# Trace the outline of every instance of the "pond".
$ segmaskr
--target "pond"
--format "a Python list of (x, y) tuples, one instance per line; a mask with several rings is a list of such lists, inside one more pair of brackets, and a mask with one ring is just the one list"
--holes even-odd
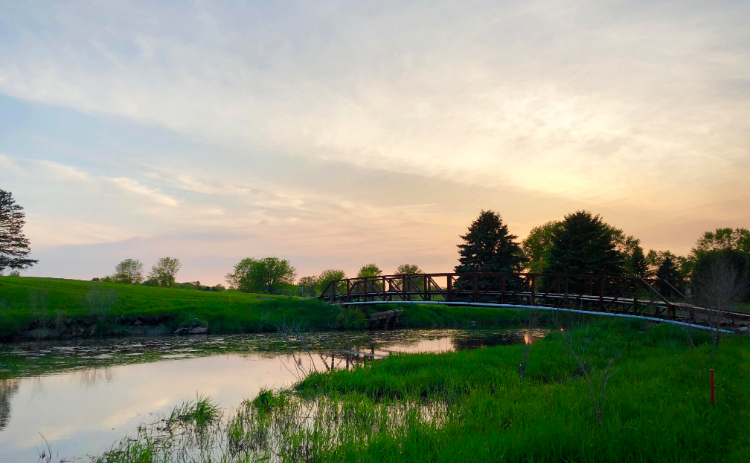
[(376, 360), (398, 352), (441, 352), (499, 345), (530, 343), (546, 334), (546, 330), (504, 329), (476, 330), (403, 330), (360, 332), (328, 332), (291, 335), (266, 334), (222, 336), (159, 337), (90, 341), (10, 344), (0, 346), (0, 462), (36, 462), (42, 452), (53, 453), (52, 462), (90, 461), (89, 455), (98, 455), (138, 428), (186, 401), (205, 395), (223, 407), (237, 406), (243, 399), (253, 398), (262, 389), (288, 388), (310, 371), (324, 371), (331, 368), (349, 368), (357, 362)]

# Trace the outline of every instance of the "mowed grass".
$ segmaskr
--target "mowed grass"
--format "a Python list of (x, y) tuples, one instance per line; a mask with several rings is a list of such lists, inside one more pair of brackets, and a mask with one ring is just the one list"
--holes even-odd
[(232, 333), (274, 330), (278, 324), (300, 320), (307, 329), (331, 329), (335, 326), (338, 309), (322, 301), (227, 291), (219, 292), (139, 286), (110, 283), (44, 278), (0, 277), (0, 336), (9, 336), (41, 325), (50, 326), (79, 322), (87, 324), (102, 322), (112, 325), (132, 326), (137, 322), (147, 326), (162, 325), (170, 329), (195, 321), (208, 325), (212, 332)]
[[(217, 292), (47, 278), (15, 277), (0, 277), (0, 339), (7, 339), (35, 330), (35, 335), (48, 338), (78, 336), (113, 336), (131, 334), (147, 328), (159, 328), (163, 332), (170, 332), (179, 327), (197, 323), (208, 326), (210, 333), (236, 333), (274, 331), (281, 325), (294, 325), (303, 330), (329, 330), (341, 328), (340, 308), (318, 300), (229, 291)], [(361, 308), (368, 313), (399, 308), (406, 310), (397, 326), (407, 328), (457, 327), (488, 326), (517, 323), (528, 315), (523, 311), (486, 308), (406, 304), (402, 306), (384, 305)]]

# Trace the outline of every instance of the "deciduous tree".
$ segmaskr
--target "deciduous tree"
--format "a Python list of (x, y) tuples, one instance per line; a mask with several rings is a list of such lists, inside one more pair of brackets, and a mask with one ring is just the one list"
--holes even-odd
[(181, 268), (181, 264), (177, 258), (164, 257), (159, 259), (155, 265), (153, 266), (149, 275), (149, 279), (156, 281), (159, 286), (166, 287), (170, 287), (174, 285), (175, 281), (175, 277)]
[(322, 272), (318, 277), (317, 282), (317, 290), (320, 295), (328, 286), (330, 282), (345, 279), (346, 275), (344, 271), (339, 269), (327, 269)]
[(282, 284), (292, 284), (296, 276), (296, 269), (290, 265), (287, 260), (273, 257), (268, 257), (261, 259), (246, 258), (239, 262), (234, 268), (234, 272), (227, 275), (225, 280), (234, 288), (244, 292), (277, 293)]
[(318, 278), (315, 276), (307, 276), (299, 279), (298, 283), (301, 288), (301, 295), (312, 297), (318, 296), (317, 295)]
[(127, 259), (117, 264), (115, 273), (112, 277), (113, 281), (126, 284), (140, 284), (143, 280), (143, 265), (139, 260), (133, 259)]
[(382, 270), (374, 263), (363, 265), (360, 269), (357, 276), (361, 278), (364, 277), (374, 277), (382, 275)]
[(424, 273), (419, 267), (418, 265), (410, 264), (402, 264), (397, 267), (393, 275), (405, 275), (420, 274)]
[(561, 227), (561, 221), (550, 221), (540, 226), (535, 227), (530, 231), (528, 237), (523, 241), (522, 246), (524, 255), (527, 260), (526, 268), (532, 273), (541, 273), (546, 266), (552, 245), (552, 235), (555, 230)]

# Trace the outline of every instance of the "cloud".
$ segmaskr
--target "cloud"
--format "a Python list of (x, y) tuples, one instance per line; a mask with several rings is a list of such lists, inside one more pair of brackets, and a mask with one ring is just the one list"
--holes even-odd
[(150, 188), (141, 184), (135, 180), (128, 178), (112, 178), (107, 180), (121, 189), (125, 191), (142, 197), (159, 204), (174, 207), (178, 206), (180, 202), (177, 200), (167, 195), (160, 193), (158, 189), (154, 188)]
[(27, 13), (38, 21), (53, 21), (58, 27), (54, 42), (33, 23), (25, 26), (23, 47), (1, 47), (5, 65), (0, 65), (0, 91), (22, 98), (73, 107), (86, 112), (119, 116), (163, 126), (202, 141), (348, 163), (364, 168), (415, 173), (483, 186), (516, 185), (533, 190), (580, 199), (590, 198), (643, 200), (632, 191), (675, 201), (682, 197), (698, 198), (707, 191), (697, 190), (671, 194), (685, 178), (726, 175), (747, 152), (750, 124), (744, 116), (750, 93), (749, 49), (743, 39), (748, 6), (737, 2), (715, 8), (696, 3), (690, 6), (578, 2), (575, 6), (549, 2), (475, 2), (370, 8), (364, 4), (344, 9), (334, 2), (299, 3), (281, 11), (272, 6), (240, 4), (232, 11), (210, 1), (179, 11), (161, 5), (105, 4), (95, 7), (69, 3)]

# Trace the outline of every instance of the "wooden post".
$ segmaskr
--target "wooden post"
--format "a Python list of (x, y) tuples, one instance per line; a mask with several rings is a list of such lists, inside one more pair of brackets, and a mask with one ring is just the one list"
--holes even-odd
[(385, 301), (387, 300), (386, 287), (386, 278), (384, 275), (382, 278), (382, 291), (383, 295), (382, 297), (383, 301)]
[(638, 285), (636, 280), (634, 287), (633, 308), (633, 310), (636, 315), (639, 313), (638, 310)]
[(599, 281), (599, 307), (600, 311), (603, 311), (604, 307), (604, 278), (600, 276)]
[(478, 294), (478, 275), (476, 272), (473, 276), (472, 282), (473, 290), (473, 302), (477, 302)]
[(501, 275), (500, 286), (500, 292), (501, 290), (500, 300), (501, 304), (505, 304), (505, 275), (503, 274)]
[(351, 284), (350, 280), (347, 279), (346, 282), (347, 294), (346, 298), (347, 302), (350, 302), (351, 296)]
[(402, 300), (407, 300), (407, 296), (406, 291), (407, 293), (406, 282), (406, 276), (402, 276)]
[(536, 293), (535, 281), (536, 277), (537, 276), (533, 275), (529, 278), (531, 278), (531, 283), (530, 292), (531, 296), (530, 297), (530, 301), (529, 305), (534, 305), (535, 301)]
[(430, 300), (429, 293), (429, 287), (428, 278), (425, 274), (425, 276), (423, 276), (423, 300)]
[(453, 300), (452, 292), (453, 284), (453, 276), (448, 274), (447, 279), (447, 293), (446, 298), (447, 302), (452, 302)]

